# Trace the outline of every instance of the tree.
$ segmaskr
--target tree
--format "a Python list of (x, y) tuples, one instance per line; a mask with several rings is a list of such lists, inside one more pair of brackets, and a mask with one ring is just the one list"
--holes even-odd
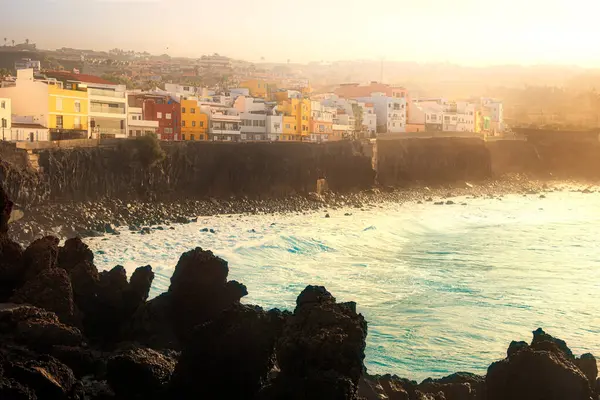
[(6, 76), (10, 76), (10, 71), (8, 69), (4, 68), (3, 68), (1, 69), (0, 70), (0, 80), (3, 80)]
[(8, 38), (4, 37), (4, 44), (5, 48), (7, 44), (7, 39)]
[(26, 38), (25, 41), (26, 45), (29, 45), (29, 41), (30, 42), (28, 38)]
[(13, 48), (15, 45), (15, 41), (13, 38), (12, 43)]

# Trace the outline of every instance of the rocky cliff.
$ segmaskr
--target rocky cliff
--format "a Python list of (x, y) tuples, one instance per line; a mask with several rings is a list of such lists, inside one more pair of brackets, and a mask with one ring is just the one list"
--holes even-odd
[(128, 199), (170, 199), (242, 196), (265, 198), (307, 193), (315, 191), (317, 178), (325, 175), (332, 190), (342, 192), (370, 188), (374, 178), (370, 157), (362, 155), (360, 145), (348, 142), (333, 143), (320, 145), (303, 143), (223, 143), (203, 142), (162, 144), (166, 156), (162, 161), (150, 166), (145, 162), (137, 141), (121, 141), (115, 146), (98, 148), (44, 151), (40, 153), (40, 163), (49, 186), (51, 199), (72, 200), (95, 200), (105, 197)]

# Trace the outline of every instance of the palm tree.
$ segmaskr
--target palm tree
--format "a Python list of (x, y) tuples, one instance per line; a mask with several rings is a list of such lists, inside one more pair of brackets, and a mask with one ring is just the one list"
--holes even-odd
[(12, 43), (13, 48), (15, 45), (15, 41), (13, 38)]
[(26, 45), (29, 45), (29, 39), (26, 38), (25, 41)]
[(8, 38), (4, 37), (4, 44), (5, 48), (7, 44), (7, 39)]

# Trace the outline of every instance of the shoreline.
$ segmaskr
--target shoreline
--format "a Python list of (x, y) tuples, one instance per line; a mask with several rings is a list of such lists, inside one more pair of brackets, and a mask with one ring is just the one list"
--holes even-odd
[(25, 249), (10, 239), (8, 222), (12, 205), (2, 191), (0, 197), (0, 343), (0, 397), (25, 399), (48, 398), (71, 400), (140, 398), (158, 400), (203, 398), (272, 400), (287, 399), (379, 400), (383, 399), (422, 400), (593, 400), (600, 394), (597, 361), (592, 354), (574, 355), (565, 342), (539, 329), (534, 331), (531, 343), (512, 341), (508, 348), (506, 358), (492, 363), (484, 376), (461, 372), (439, 379), (426, 379), (420, 383), (392, 375), (367, 375), (364, 363), (368, 324), (354, 302), (339, 302), (325, 287), (309, 285), (297, 296), (294, 312), (267, 309), (240, 302), (249, 292), (243, 283), (228, 279), (229, 263), (200, 247), (183, 253), (174, 269), (168, 291), (148, 301), (148, 294), (155, 276), (150, 265), (137, 268), (129, 280), (122, 265), (101, 273), (94, 264), (94, 254), (80, 239), (70, 239), (60, 246), (58, 238), (48, 237), (35, 241)]
[(150, 201), (129, 201), (118, 199), (107, 199), (96, 202), (52, 202), (28, 207), (23, 218), (11, 224), (11, 230), (19, 233), (14, 236), (18, 242), (25, 245), (40, 237), (51, 235), (64, 239), (72, 237), (96, 237), (118, 233), (117, 228), (125, 226), (130, 230), (142, 234), (151, 233), (154, 227), (189, 223), (200, 217), (235, 214), (251, 215), (256, 214), (274, 215), (326, 210), (334, 210), (344, 207), (358, 208), (373, 207), (383, 203), (394, 203), (401, 204), (410, 201), (440, 203), (453, 197), (464, 196), (487, 197), (494, 198), (509, 194), (538, 195), (545, 191), (564, 190), (565, 187), (588, 186), (596, 184), (591, 182), (556, 180), (541, 181), (520, 175), (512, 176), (478, 182), (460, 182), (434, 186), (418, 185), (402, 188), (375, 188), (364, 191), (345, 194), (329, 192), (320, 197), (315, 193), (280, 198), (262, 199), (250, 199), (246, 197), (223, 199), (183, 200), (178, 202)]

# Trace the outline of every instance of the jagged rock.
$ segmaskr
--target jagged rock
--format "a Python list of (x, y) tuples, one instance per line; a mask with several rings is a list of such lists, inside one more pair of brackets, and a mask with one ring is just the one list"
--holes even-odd
[(81, 343), (83, 338), (80, 331), (76, 328), (60, 323), (56, 314), (28, 305), (21, 305), (6, 303), (0, 305), (0, 333), (11, 337), (17, 342), (28, 345), (35, 348), (45, 348), (55, 344), (70, 345), (77, 345)]
[(65, 270), (57, 268), (51, 268), (43, 271), (30, 280), (22, 287), (15, 292), (10, 301), (19, 304), (25, 303), (33, 305), (55, 313), (63, 322), (72, 322), (75, 316), (75, 312), (73, 298), (73, 292), (70, 280)]
[(9, 239), (7, 236), (0, 234), (0, 302), (7, 301), (14, 292), (14, 291), (22, 282), (24, 271), (22, 264), (22, 260), (23, 250), (19, 244)]
[(12, 201), (11, 201), (1, 185), (0, 186), (0, 235), (5, 235), (8, 231), (8, 222), (14, 205)]
[(75, 383), (75, 378), (71, 370), (59, 361), (50, 356), (40, 356), (29, 359), (22, 359), (24, 355), (19, 355), (20, 360), (15, 360), (5, 359), (3, 365), (5, 378), (13, 379), (21, 385), (35, 392), (38, 399), (68, 399)]
[(25, 271), (24, 281), (30, 280), (43, 271), (47, 271), (56, 267), (58, 254), (58, 247), (59, 239), (52, 236), (46, 236), (33, 242), (28, 246), (23, 255), (23, 263)]
[(488, 369), (486, 381), (487, 400), (562, 400), (566, 399), (575, 400), (592, 400), (592, 392), (587, 377), (560, 351), (535, 350), (532, 346), (520, 350), (504, 360), (492, 364)]
[(78, 237), (66, 240), (63, 247), (59, 248), (58, 257), (58, 267), (65, 269), (69, 273), (77, 266), (82, 263), (88, 263), (93, 265), (94, 254), (84, 242)]
[(586, 353), (579, 358), (575, 360), (575, 363), (578, 367), (584, 374), (587, 378), (590, 383), (591, 387), (594, 388), (598, 375), (598, 371), (597, 362), (594, 356), (590, 353)]
[(229, 398), (233, 399), (252, 398), (261, 387), (274, 363), (274, 344), (283, 324), (282, 314), (278, 310), (264, 311), (259, 307), (237, 304), (219, 314), (215, 319), (198, 326), (194, 330), (193, 338), (183, 351), (173, 377), (171, 385), (171, 398), (202, 398)]
[(564, 353), (567, 358), (574, 361), (574, 356), (571, 350), (567, 346), (565, 341), (554, 337), (546, 333), (542, 328), (538, 328), (537, 330), (533, 332), (533, 339), (531, 345), (531, 347), (537, 350), (549, 350), (552, 348), (556, 348)]
[(426, 379), (418, 386), (418, 390), (425, 394), (439, 396), (439, 393), (443, 393), (445, 400), (480, 400), (484, 399), (485, 385), (485, 378), (470, 373), (460, 372), (440, 379)]
[[(108, 360), (107, 367), (107, 379), (117, 396), (124, 399), (161, 399), (165, 398), (165, 390), (175, 367), (176, 361), (154, 350), (145, 348), (135, 348), (123, 352), (112, 357)], [(202, 387), (201, 390), (205, 391), (207, 387)], [(187, 393), (183, 398), (191, 394)]]
[(78, 382), (80, 396), (79, 399), (86, 400), (115, 400), (115, 394), (110, 386), (107, 381), (103, 380), (98, 380), (91, 376), (86, 376)]
[(133, 315), (130, 320), (123, 328), (122, 337), (127, 340), (135, 340), (147, 346), (157, 349), (179, 349), (180, 347), (172, 322), (171, 293), (164, 293), (143, 304)]
[(48, 351), (49, 354), (69, 367), (73, 372), (76, 377), (81, 378), (88, 376), (104, 376), (106, 369), (106, 360), (105, 356), (102, 352), (81, 346), (59, 345), (53, 345)]
[(131, 276), (127, 293), (130, 293), (128, 301), (130, 303), (129, 306), (135, 310), (140, 305), (147, 300), (152, 282), (155, 276), (151, 266), (147, 264), (147, 266), (137, 268)]
[(171, 284), (168, 291), (171, 304), (173, 321), (176, 332), (180, 339), (185, 341), (195, 326), (210, 320), (223, 310), (239, 302), (242, 297), (248, 294), (245, 286), (235, 281), (227, 282), (228, 270), (228, 265), (226, 261), (218, 257), (214, 256), (212, 252), (197, 248), (182, 254), (171, 278)]
[[(411, 400), (409, 393), (405, 388), (402, 381), (394, 376), (387, 375), (383, 376), (363, 376), (360, 381), (359, 386), (358, 397), (367, 400)], [(412, 399), (414, 399), (414, 389), (412, 390), (413, 395)], [(412, 383), (416, 386), (416, 382)]]
[(277, 400), (281, 399), (292, 400), (327, 400), (331, 399), (342, 400), (358, 400), (356, 385), (349, 378), (331, 370), (321, 372), (312, 372), (306, 376), (300, 376), (286, 377), (285, 383), (281, 380), (277, 379), (272, 383), (264, 387), (258, 395), (258, 400)]
[[(292, 398), (307, 388), (318, 388), (321, 393), (327, 393), (333, 398), (352, 399), (356, 397), (359, 380), (364, 369), (363, 363), (367, 325), (362, 316), (355, 311), (355, 304), (351, 303), (338, 304), (333, 296), (323, 287), (309, 286), (297, 297), (297, 305), (293, 315), (287, 318), (283, 331), (276, 345), (276, 355), (281, 372), (264, 391), (265, 398)], [(316, 392), (310, 393), (318, 398), (323, 398)], [(299, 382), (303, 382), (303, 386), (297, 386)]]
[(509, 346), (507, 350), (507, 356), (509, 357), (519, 351), (525, 348), (528, 348), (529, 346), (530, 345), (523, 341), (512, 341)]

